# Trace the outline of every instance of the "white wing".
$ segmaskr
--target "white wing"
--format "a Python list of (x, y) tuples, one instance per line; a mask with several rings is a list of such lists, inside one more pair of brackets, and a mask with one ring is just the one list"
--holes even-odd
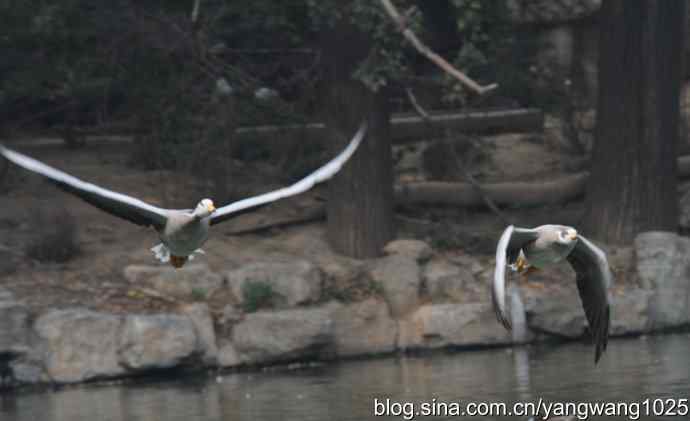
[(279, 200), (284, 198), (302, 193), (310, 189), (316, 184), (328, 180), (337, 173), (355, 152), (364, 137), (367, 130), (367, 122), (364, 121), (351, 141), (343, 151), (329, 162), (306, 177), (290, 186), (253, 197), (241, 200), (219, 208), (212, 214), (210, 223), (214, 225), (230, 218), (236, 213), (242, 210), (255, 207)]
[(138, 199), (122, 194), (88, 183), (27, 156), (0, 145), (0, 154), (11, 162), (23, 168), (48, 178), (60, 188), (113, 215), (130, 221), (139, 225), (151, 225), (157, 227), (163, 226), (167, 218), (167, 211), (144, 202)]
[(506, 313), (505, 306), (505, 271), (507, 263), (506, 261), (507, 250), (514, 228), (511, 224), (504, 231), (497, 245), (496, 252), (496, 259), (494, 277), (494, 281), (492, 287), (492, 300), (497, 318), (507, 329), (511, 329), (511, 325)]
[(497, 318), (507, 329), (511, 330), (511, 324), (506, 312), (505, 303), (505, 270), (508, 263), (512, 264), (522, 248), (528, 242), (536, 240), (539, 232), (535, 229), (530, 229), (515, 227), (511, 225), (506, 228), (501, 236), (496, 249), (496, 259), (494, 277), (492, 288), (492, 301)]

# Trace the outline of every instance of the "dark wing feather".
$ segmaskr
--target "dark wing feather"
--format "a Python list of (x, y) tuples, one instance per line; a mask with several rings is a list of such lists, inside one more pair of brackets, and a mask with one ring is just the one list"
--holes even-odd
[(153, 206), (135, 198), (115, 192), (81, 180), (18, 152), (11, 150), (0, 145), (0, 154), (8, 160), (23, 168), (43, 176), (63, 190), (69, 192), (90, 204), (113, 215), (124, 219), (139, 225), (159, 227), (164, 226), (167, 219), (167, 210)]
[(538, 231), (530, 229), (517, 228), (510, 224), (504, 231), (499, 240), (496, 251), (496, 261), (492, 291), (492, 302), (497, 318), (506, 328), (510, 330), (511, 326), (505, 307), (505, 272), (507, 264), (512, 264), (518, 256), (520, 250), (528, 243), (537, 239), (538, 235)]
[(578, 240), (575, 247), (567, 258), (577, 274), (576, 279), (579, 293), (595, 346), (595, 362), (596, 364), (607, 347), (610, 319), (610, 304), (608, 296), (608, 288), (613, 280), (613, 275), (610, 269), (605, 253), (591, 242), (579, 234)]
[(302, 193), (310, 189), (316, 184), (327, 180), (336, 174), (355, 152), (362, 140), (367, 130), (367, 122), (363, 121), (358, 131), (345, 149), (333, 159), (309, 175), (290, 186), (263, 194), (238, 201), (222, 207), (216, 210), (211, 217), (211, 226), (237, 216), (240, 212), (266, 205), (277, 200)]

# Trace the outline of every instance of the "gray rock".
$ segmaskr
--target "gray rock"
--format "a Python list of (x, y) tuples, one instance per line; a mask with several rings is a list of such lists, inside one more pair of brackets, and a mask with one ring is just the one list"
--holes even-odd
[(424, 279), (426, 286), (428, 292), (434, 302), (440, 302), (445, 301), (458, 302), (462, 301), (464, 293), (464, 286), (473, 284), (477, 281), (471, 273), (463, 268), (457, 266), (444, 259), (434, 259), (427, 264), (424, 269)]
[(334, 332), (335, 352), (340, 357), (345, 357), (386, 353), (394, 351), (396, 346), (397, 324), (390, 316), (386, 304), (374, 298), (370, 298), (361, 302), (353, 303), (341, 306), (334, 312)]
[(669, 232), (652, 231), (638, 234), (634, 240), (637, 265), (637, 272), (643, 287), (649, 289), (657, 288), (659, 286), (672, 285), (675, 283), (674, 274), (674, 265), (678, 262), (677, 250), (678, 237), (675, 233)]
[(226, 304), (223, 308), (221, 316), (219, 320), (220, 324), (225, 325), (237, 323), (239, 321), (244, 317), (242, 311), (232, 304)]
[(220, 367), (227, 368), (234, 367), (238, 366), (242, 364), (242, 360), (235, 347), (230, 341), (225, 340), (220, 342), (219, 346), (218, 357), (218, 363)]
[(323, 259), (319, 264), (324, 276), (324, 289), (330, 286), (336, 289), (344, 286), (353, 284), (364, 281), (364, 266), (361, 261), (339, 257), (331, 259)]
[(650, 304), (654, 293), (648, 290), (637, 288), (632, 289), (626, 289), (619, 293), (611, 295), (611, 314), (610, 335), (615, 336), (645, 333), (649, 331), (650, 323)]
[(674, 233), (654, 231), (639, 234), (635, 239), (635, 250), (637, 266), (637, 273), (643, 288), (654, 291), (654, 295), (650, 298), (649, 323), (651, 329), (661, 329), (682, 326), (690, 322), (690, 282), (688, 282), (688, 273), (690, 273), (690, 261), (687, 257), (690, 253), (690, 238), (680, 237)]
[(222, 284), (222, 277), (212, 271), (203, 263), (190, 263), (179, 269), (167, 266), (129, 265), (124, 270), (124, 278), (133, 285), (142, 285), (153, 289), (166, 296), (184, 299), (196, 299), (201, 294), (207, 297), (214, 293)]
[[(472, 256), (465, 254), (459, 254), (455, 255), (452, 255), (447, 258), (456, 265), (476, 276), (483, 272), (485, 268), (484, 267), (479, 260)], [(490, 269), (493, 271), (493, 268)]]
[(0, 301), (12, 301), (14, 300), (14, 296), (12, 292), (6, 289), (0, 287)]
[(322, 284), (321, 272), (315, 265), (308, 261), (299, 259), (255, 261), (235, 270), (227, 272), (225, 277), (233, 293), (240, 303), (244, 303), (244, 296), (243, 289), (249, 282), (262, 282), (270, 285), (272, 294), (271, 299), (272, 305), (277, 308), (293, 307), (317, 301), (320, 297)]
[(368, 272), (371, 279), (382, 287), (387, 304), (388, 303), (392, 316), (396, 318), (409, 313), (417, 309), (419, 301), (419, 295), (421, 283), (420, 269), (415, 259), (405, 255), (390, 255), (373, 261), (371, 266)]
[(571, 291), (567, 293), (548, 294), (537, 297), (531, 297), (530, 303), (527, 307), (527, 321), (529, 328), (535, 331), (568, 338), (579, 338), (586, 332), (586, 319), (577, 291)]
[[(122, 321), (120, 317), (114, 315), (99, 313), (83, 309), (68, 309), (66, 310), (53, 310), (41, 316), (34, 324), (34, 330), (42, 347), (43, 365), (49, 377), (54, 381), (60, 383), (72, 383), (97, 378), (111, 377), (123, 374), (125, 370), (118, 362), (117, 353), (117, 347)], [(28, 377), (33, 376), (27, 372)]]
[(452, 347), (466, 347), (508, 344), (512, 342), (511, 335), (496, 319), (491, 303), (480, 303), (456, 304), (437, 304), (423, 305), (409, 317), (400, 322), (399, 347), (403, 349)]
[(29, 346), (28, 342), (30, 329), (29, 322), (29, 310), (24, 304), (11, 300), (11, 294), (6, 294), (7, 300), (0, 301), (0, 353), (4, 352), (17, 353), (25, 353)]
[(202, 353), (201, 358), (203, 364), (209, 366), (213, 366), (217, 364), (218, 350), (216, 343), (216, 336), (213, 321), (207, 303), (194, 303), (188, 304), (182, 307), (182, 312), (186, 314), (192, 322), (196, 331)]
[(35, 384), (49, 381), (50, 380), (43, 369), (41, 362), (35, 359), (22, 358), (11, 363), (11, 367), (14, 380), (20, 384)]
[(118, 349), (119, 362), (124, 366), (132, 370), (143, 370), (165, 368), (177, 366), (201, 352), (199, 341), (193, 324), (189, 317), (170, 314), (161, 314), (157, 315), (127, 315)]
[(414, 259), (419, 262), (424, 262), (430, 259), (433, 253), (431, 247), (423, 241), (410, 239), (400, 239), (398, 240), (393, 240), (386, 245), (383, 250), (386, 255), (398, 255), (407, 256)]
[(609, 264), (614, 273), (614, 277), (622, 280), (627, 279), (631, 280), (636, 278), (636, 264), (634, 247), (630, 246), (622, 247), (614, 247), (602, 245), (605, 253), (606, 253)]
[(242, 362), (251, 364), (313, 358), (323, 356), (328, 346), (332, 344), (334, 331), (333, 314), (338, 305), (330, 304), (321, 307), (267, 312), (258, 312), (249, 314), (233, 328), (232, 342)]

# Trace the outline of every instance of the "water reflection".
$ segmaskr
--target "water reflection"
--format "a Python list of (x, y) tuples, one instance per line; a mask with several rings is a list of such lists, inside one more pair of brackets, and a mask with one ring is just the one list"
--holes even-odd
[[(49, 421), (100, 420), (106, 421), (201, 420), (373, 420), (373, 399), (420, 402), (436, 399), (441, 402), (474, 401), (534, 401), (540, 397), (550, 401), (638, 401), (650, 397), (686, 397), (690, 388), (689, 335), (674, 335), (613, 341), (598, 366), (594, 366), (592, 348), (584, 343), (559, 346), (537, 346), (446, 354), (438, 353), (417, 357), (394, 358), (338, 363), (295, 371), (225, 375), (219, 383), (214, 377), (188, 378), (141, 385), (84, 387), (44, 393), (8, 394), (0, 398), (0, 419), (22, 421), (44, 420)], [(442, 416), (427, 419), (443, 420)], [(651, 417), (641, 419), (664, 419)]]

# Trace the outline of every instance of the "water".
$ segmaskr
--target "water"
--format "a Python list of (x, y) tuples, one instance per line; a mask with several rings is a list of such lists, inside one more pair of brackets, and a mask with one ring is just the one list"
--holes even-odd
[[(450, 353), (436, 353), (417, 357), (389, 358), (328, 364), (311, 368), (255, 373), (228, 374), (220, 378), (203, 376), (152, 382), (145, 384), (109, 385), (68, 388), (53, 392), (24, 392), (0, 396), (0, 420), (23, 421), (156, 421), (244, 420), (249, 421), (367, 420), (382, 419), (374, 416), (374, 398), (399, 402), (430, 402), (434, 397), (439, 402), (498, 402), (535, 401), (540, 397), (547, 401), (641, 401), (646, 398), (688, 398), (690, 389), (690, 334), (674, 335), (611, 341), (607, 352), (596, 368), (593, 363), (593, 348), (583, 344), (574, 344)], [(527, 419), (523, 417), (435, 417), (414, 417), (427, 420), (461, 419)], [(640, 415), (640, 419), (686, 419), (690, 417), (657, 417)], [(385, 419), (404, 419), (400, 416)]]

